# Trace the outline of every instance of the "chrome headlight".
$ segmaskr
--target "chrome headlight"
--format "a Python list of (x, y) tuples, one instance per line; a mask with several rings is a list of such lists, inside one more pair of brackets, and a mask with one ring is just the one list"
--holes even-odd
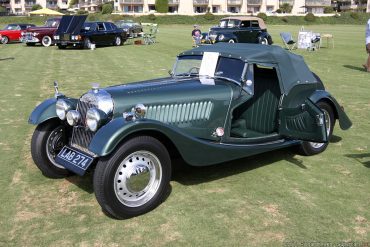
[(56, 112), (57, 116), (62, 120), (65, 120), (67, 112), (73, 108), (73, 105), (68, 101), (64, 99), (58, 99), (56, 103)]
[(35, 32), (31, 34), (34, 36), (36, 36), (40, 34), (36, 32)]
[(54, 37), (55, 40), (59, 40), (59, 35), (57, 35), (55, 36)]
[(219, 35), (218, 39), (221, 40), (222, 40), (226, 37), (222, 34), (220, 35)]
[(94, 132), (107, 121), (108, 118), (106, 114), (102, 111), (96, 108), (91, 108), (87, 111), (86, 116), (86, 124), (90, 130)]
[(67, 112), (66, 117), (67, 121), (69, 125), (74, 126), (78, 124), (81, 120), (81, 114), (77, 111), (75, 110), (71, 110)]

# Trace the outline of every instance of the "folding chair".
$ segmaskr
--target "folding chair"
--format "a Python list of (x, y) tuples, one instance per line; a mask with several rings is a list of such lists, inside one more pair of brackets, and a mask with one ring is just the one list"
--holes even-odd
[(152, 24), (151, 23), (150, 28), (148, 33), (144, 33), (142, 37), (143, 37), (144, 44), (146, 44), (147, 45), (156, 43), (156, 36), (158, 29), (158, 24)]
[(315, 51), (320, 49), (321, 37), (319, 33), (312, 33), (311, 38), (311, 42), (309, 48), (308, 46), (308, 51)]
[(297, 45), (296, 41), (293, 40), (291, 33), (287, 32), (283, 32), (281, 33), (280, 34), (280, 35), (284, 44), (288, 50), (291, 50), (296, 48), (296, 43)]

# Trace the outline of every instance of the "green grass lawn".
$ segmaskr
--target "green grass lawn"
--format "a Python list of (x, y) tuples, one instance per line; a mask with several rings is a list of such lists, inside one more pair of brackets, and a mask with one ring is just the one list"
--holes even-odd
[[(93, 193), (91, 176), (52, 180), (44, 177), (33, 163), (30, 153), (30, 139), (35, 127), (27, 124), (28, 115), (36, 105), (45, 99), (53, 96), (53, 80), (59, 81), (61, 91), (69, 96), (78, 97), (89, 89), (92, 82), (98, 82), (104, 86), (166, 76), (178, 53), (191, 47), (190, 26), (160, 26), (157, 44), (150, 46), (125, 45), (121, 47), (109, 47), (92, 50), (59, 50), (55, 47), (27, 47), (22, 44), (0, 45), (0, 246), (171, 246), (178, 245), (201, 246), (242, 246), (281, 245), (288, 241), (309, 242), (317, 241), (338, 243), (343, 241), (370, 242), (370, 73), (363, 72), (361, 64), (366, 60), (364, 44), (364, 26), (312, 26), (306, 27), (316, 32), (333, 34), (335, 39), (335, 49), (323, 48), (316, 52), (297, 50), (293, 52), (303, 55), (310, 68), (320, 76), (328, 89), (344, 107), (353, 122), (353, 128), (344, 132), (336, 125), (332, 142), (324, 153), (310, 157), (299, 156), (290, 150), (282, 150), (209, 167), (200, 168), (186, 167), (178, 160), (172, 164), (176, 167), (171, 184), (171, 193), (163, 204), (146, 215), (122, 221), (111, 219), (102, 213)], [(269, 26), (275, 44), (282, 45), (278, 32), (291, 31), (296, 36), (300, 26)]]

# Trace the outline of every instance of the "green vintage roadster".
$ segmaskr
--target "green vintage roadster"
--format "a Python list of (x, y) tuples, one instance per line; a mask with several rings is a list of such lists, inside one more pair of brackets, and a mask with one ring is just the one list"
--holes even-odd
[(93, 185), (96, 197), (104, 212), (120, 219), (139, 215), (150, 211), (163, 201), (171, 179), (171, 157), (179, 155), (189, 164), (195, 166), (206, 166), (290, 146), (298, 147), (302, 155), (313, 155), (325, 151), (337, 119), (342, 129), (349, 129), (351, 122), (337, 101), (326, 91), (320, 79), (310, 70), (301, 57), (286, 51), (279, 47), (254, 44), (228, 44), (222, 43), (211, 46), (203, 46), (179, 54), (169, 77), (147, 81), (102, 88), (96, 85), (78, 99), (68, 97), (58, 92), (59, 85), (55, 84), (55, 98), (47, 99), (34, 109), (29, 118), (29, 123), (36, 125), (31, 144), (31, 151), (34, 162), (45, 176), (52, 178), (64, 177), (74, 173), (82, 176), (89, 171), (94, 172)]

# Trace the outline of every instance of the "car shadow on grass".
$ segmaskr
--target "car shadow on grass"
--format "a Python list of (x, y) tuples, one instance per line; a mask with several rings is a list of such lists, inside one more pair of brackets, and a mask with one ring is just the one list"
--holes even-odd
[(356, 161), (360, 163), (364, 166), (368, 168), (370, 168), (370, 153), (364, 153), (358, 154), (359, 153), (355, 154), (347, 154), (344, 156), (355, 159)]
[(296, 152), (292, 151), (292, 147), (252, 156), (215, 165), (202, 167), (196, 167), (188, 165), (181, 159), (175, 160), (172, 162), (173, 168), (172, 180), (180, 183), (184, 185), (191, 185), (204, 183), (230, 176), (237, 174), (246, 172), (266, 166), (271, 165), (280, 160), (285, 160), (301, 169), (308, 169), (301, 160), (296, 157)]

